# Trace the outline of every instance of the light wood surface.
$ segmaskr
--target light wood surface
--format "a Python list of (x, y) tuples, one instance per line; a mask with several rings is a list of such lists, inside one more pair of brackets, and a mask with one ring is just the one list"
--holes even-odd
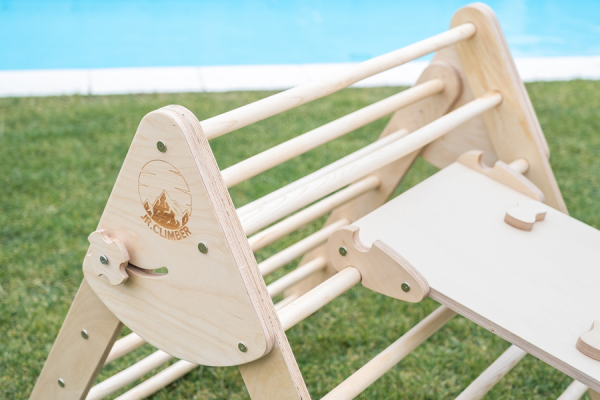
[(289, 329), (327, 304), (361, 281), (361, 277), (360, 273), (356, 268), (348, 267), (341, 271), (307, 293), (297, 299), (279, 311), (278, 316), (285, 331)]
[[(124, 245), (117, 239), (113, 239), (107, 236), (104, 230), (92, 232), (88, 238), (90, 245), (87, 255), (89, 267), (94, 269), (97, 276), (105, 276), (109, 281), (111, 285), (118, 285), (126, 281), (129, 277), (125, 269), (128, 265), (129, 257), (128, 253)], [(106, 264), (102, 264), (101, 257), (105, 257)]]
[(135, 333), (131, 333), (115, 342), (107, 358), (106, 357), (105, 365), (113, 361), (126, 355), (145, 344), (147, 344), (145, 340)]
[(600, 393), (596, 391), (590, 389), (589, 392), (589, 394), (591, 398), (591, 400), (600, 400)]
[[(482, 162), (483, 152), (478, 150), (472, 150), (460, 156), (457, 161), (462, 164), (493, 179), (538, 201), (544, 202), (544, 194), (533, 183), (526, 178), (517, 170), (502, 161), (497, 161), (492, 168), (489, 167)], [(524, 166), (520, 160), (514, 167), (522, 170)]]
[(563, 393), (559, 396), (557, 400), (579, 400), (588, 390), (587, 386), (577, 381), (573, 381)]
[(496, 92), (491, 92), (436, 120), (409, 135), (390, 144), (354, 162), (332, 172), (293, 191), (284, 196), (274, 199), (255, 210), (242, 216), (241, 221), (245, 232), (252, 232), (273, 222), (304, 206), (377, 170), (414, 152), (475, 116), (479, 115), (496, 106), (502, 101), (502, 96)]
[(421, 321), (386, 349), (353, 374), (325, 396), (321, 400), (348, 400), (353, 399), (402, 360), (418, 346), (441, 328), (457, 314), (445, 306), (442, 306)]
[[(429, 65), (418, 79), (417, 84), (435, 79), (443, 80), (444, 84), (444, 91), (398, 111), (392, 117), (378, 140), (373, 145), (385, 142), (389, 140), (400, 132), (413, 132), (426, 125), (447, 113), (460, 96), (462, 91), (462, 82), (456, 70), (444, 62), (434, 62)], [(381, 183), (377, 189), (369, 192), (335, 209), (324, 224), (329, 225), (341, 219), (346, 219), (353, 221), (365, 215), (383, 204), (387, 201), (412, 165), (420, 151), (418, 150), (381, 168), (372, 174), (380, 178)], [(325, 269), (291, 288), (287, 293), (303, 294), (331, 276), (337, 272), (331, 265)], [(325, 246), (321, 246), (306, 255), (300, 263), (304, 264), (315, 258), (327, 256)]]
[(299, 297), (299, 296), (294, 294), (286, 297), (282, 300), (279, 302), (275, 304), (275, 309), (278, 311), (288, 305)]
[(439, 79), (434, 79), (414, 86), (397, 94), (358, 110), (354, 112), (273, 147), (238, 163), (222, 171), (224, 181), (228, 189), (248, 179), (319, 146), (333, 140), (394, 112), (399, 109), (441, 92), (444, 90), (444, 82)]
[(476, 32), (472, 24), (467, 23), (462, 26), (454, 28), (448, 31), (364, 62), (330, 76), (277, 94), (212, 118), (202, 121), (202, 128), (208, 139), (220, 136), (282, 112), (338, 91), (368, 77), (379, 73), (426, 55), (470, 37)]
[(597, 318), (600, 295), (596, 282), (600, 281), (600, 270), (596, 267), (600, 255), (600, 232), (548, 206), (546, 219), (530, 232), (524, 232), (507, 225), (503, 219), (507, 209), (528, 197), (456, 162), (353, 224), (361, 228), (360, 239), (367, 246), (380, 239), (409, 261), (425, 278), (430, 286), (430, 296), (545, 362), (594, 389), (600, 388), (600, 363), (580, 353), (575, 347), (578, 337), (590, 328), (590, 322)]
[(478, 400), (482, 398), (528, 353), (513, 345), (512, 345), (463, 391), (455, 400)]
[(576, 347), (581, 352), (592, 359), (600, 361), (600, 320), (596, 320), (592, 325), (592, 328), (587, 332), (586, 332), (579, 337)]
[(527, 160), (523, 158), (520, 158), (508, 164), (510, 166), (509, 167), (518, 172), (521, 174), (525, 174), (529, 169), (529, 164)]
[(253, 362), (238, 366), (251, 399), (256, 400), (310, 400), (308, 393), (302, 396), (299, 395), (300, 390), (295, 387), (293, 381), (288, 377), (291, 375), (285, 363), (283, 354), (277, 344), (272, 351), (264, 357)]
[(272, 256), (258, 265), (262, 275), (265, 276), (271, 273), (296, 259), (316, 247), (326, 242), (330, 235), (336, 230), (342, 226), (346, 225), (350, 222), (346, 219), (342, 219), (329, 225), (309, 236), (303, 239), (291, 246)]
[[(470, 150), (484, 150), (484, 161), (489, 165), (493, 165), (498, 159), (484, 123), (481, 116), (477, 116), (449, 132), (441, 138), (433, 142), (425, 147), (420, 154), (423, 158), (436, 167), (441, 169), (455, 162), (459, 156)], [(446, 112), (452, 111), (472, 101), (475, 97), (472, 92), (459, 58), (453, 46), (439, 50), (433, 57), (432, 64), (443, 63), (454, 70), (461, 84), (462, 89), (457, 99)]]
[[(191, 112), (170, 107), (151, 112), (141, 122), (102, 216), (97, 230), (105, 230), (107, 236), (122, 241), (130, 255), (129, 279), (121, 285), (113, 286), (103, 277), (98, 277), (87, 256), (83, 268), (87, 281), (106, 306), (127, 326), (152, 345), (178, 358), (199, 364), (215, 366), (236, 365), (262, 357), (273, 346), (273, 334), (266, 312), (272, 304), (238, 220), (231, 218), (235, 211), (207, 141), (200, 130), (198, 122)], [(168, 274), (156, 275), (151, 270), (167, 266)], [(156, 148), (158, 140), (166, 143), (167, 150), (163, 153)], [(208, 246), (208, 254), (202, 254), (197, 248), (201, 242)], [(258, 285), (262, 285), (269, 304), (264, 305)], [(237, 348), (240, 342), (246, 343), (248, 351), (243, 353)], [(165, 335), (157, 326), (170, 326), (169, 334)], [(172, 237), (168, 232), (179, 232)], [(181, 293), (186, 293), (184, 302)]]
[(518, 75), (507, 45), (494, 12), (488, 6), (481, 3), (475, 3), (460, 9), (453, 17), (451, 26), (459, 26), (468, 21), (474, 23), (478, 32), (468, 40), (458, 43), (455, 46), (471, 89), (476, 97), (493, 90), (502, 90), (503, 102), (498, 107), (482, 115), (483, 119), (499, 160), (509, 162), (522, 157), (528, 161), (530, 167), (525, 176), (535, 184), (544, 193), (547, 204), (563, 212), (568, 212), (550, 166), (546, 152), (547, 146), (540, 126), (524, 86)]
[(393, 298), (413, 303), (419, 302), (429, 294), (429, 285), (422, 275), (406, 260), (400, 255), (384, 243), (376, 240), (370, 248), (365, 246), (360, 242), (359, 233), (359, 228), (354, 226), (346, 226), (332, 234), (327, 244), (329, 262), (339, 271), (351, 266), (359, 270), (362, 277), (361, 284), (367, 288)]
[[(102, 367), (111, 347), (121, 332), (122, 324), (102, 302), (84, 279), (75, 298), (33, 390), (30, 396), (30, 400), (63, 400), (84, 399)], [(88, 338), (83, 338), (81, 333), (83, 329), (87, 332)], [(64, 387), (59, 387), (58, 379), (63, 379)]]
[(409, 131), (402, 129), (392, 133), (388, 136), (379, 140), (324, 167), (310, 174), (287, 185), (237, 209), (237, 213), (240, 218), (244, 215), (259, 208), (270, 201), (283, 196), (299, 188), (308, 183), (328, 174), (333, 171), (351, 163), (385, 146), (390, 143), (407, 135)]
[(100, 400), (142, 377), (153, 370), (170, 361), (174, 357), (160, 350), (141, 360), (124, 370), (99, 383), (92, 388), (88, 394), (85, 400)]
[(273, 297), (281, 293), (293, 285), (305, 279), (311, 275), (325, 268), (327, 264), (327, 260), (324, 258), (317, 258), (303, 265), (290, 272), (267, 286), (268, 291), (270, 296)]
[[(346, 188), (318, 202), (249, 238), (248, 241), (253, 251), (261, 249), (279, 239), (322, 216), (337, 207), (369, 191), (376, 189), (380, 184), (379, 178), (375, 176), (368, 176), (350, 185)], [(247, 228), (247, 233), (250, 234), (263, 227), (262, 224), (257, 223)], [(266, 210), (261, 215), (267, 215)], [(287, 210), (295, 211), (291, 207)], [(270, 219), (265, 220), (270, 222)]]
[(538, 202), (530, 201), (520, 201), (517, 205), (509, 208), (506, 212), (504, 220), (506, 223), (518, 229), (525, 231), (531, 231), (535, 223), (544, 220), (547, 212), (548, 207)]

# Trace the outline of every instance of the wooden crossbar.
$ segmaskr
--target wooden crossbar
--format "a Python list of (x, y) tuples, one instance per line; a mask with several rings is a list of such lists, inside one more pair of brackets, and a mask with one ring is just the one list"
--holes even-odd
[(441, 328), (457, 314), (445, 306), (441, 306), (421, 321), (391, 345), (361, 368), (344, 381), (324, 397), (321, 400), (349, 400), (356, 397), (398, 363), (422, 343)]
[(313, 181), (355, 161), (375, 151), (380, 149), (397, 140), (405, 136), (409, 133), (406, 129), (401, 129), (385, 137), (346, 156), (341, 159), (287, 185), (237, 209), (238, 216), (241, 217), (261, 207), (273, 199), (281, 197), (301, 187), (307, 183)]
[(326, 242), (330, 235), (339, 228), (350, 223), (349, 219), (340, 219), (305, 238), (263, 261), (258, 266), (262, 275), (265, 276), (271, 273), (318, 246)]
[(444, 90), (445, 84), (441, 79), (433, 79), (424, 83), (412, 87), (397, 94), (363, 108), (287, 141), (246, 159), (222, 171), (223, 179), (226, 186), (230, 188), (267, 170), (319, 146), (357, 129), (398, 110), (408, 105), (415, 103)]
[(245, 232), (253, 232), (326, 195), (375, 171), (380, 168), (409, 154), (421, 148), (473, 118), (497, 106), (502, 100), (502, 95), (498, 92), (491, 92), (451, 112), (409, 135), (386, 146), (326, 175), (306, 184), (282, 197), (273, 199), (258, 209), (241, 217), (241, 221)]
[(482, 398), (527, 354), (526, 352), (516, 346), (512, 345), (497, 359), (478, 377), (455, 399), (457, 400), (478, 400)]
[(578, 400), (588, 391), (588, 387), (580, 382), (575, 380), (570, 384), (567, 388), (556, 400)]
[(247, 105), (201, 122), (202, 129), (209, 140), (290, 109), (338, 91), (371, 76), (406, 63), (471, 37), (477, 32), (473, 24), (466, 23), (448, 31), (397, 50), (361, 63), (329, 77), (299, 86)]
[(111, 350), (105, 362), (105, 365), (117, 359), (122, 357), (140, 347), (146, 343), (141, 337), (135, 333), (131, 333), (126, 336), (116, 341)]
[[(368, 176), (350, 185), (346, 188), (322, 200), (253, 236), (249, 238), (249, 243), (254, 252), (281, 238), (296, 230), (302, 226), (324, 215), (343, 204), (357, 197), (377, 188), (380, 184), (380, 179), (375, 176)], [(248, 227), (247, 233), (253, 233)], [(252, 227), (257, 229), (257, 226)]]

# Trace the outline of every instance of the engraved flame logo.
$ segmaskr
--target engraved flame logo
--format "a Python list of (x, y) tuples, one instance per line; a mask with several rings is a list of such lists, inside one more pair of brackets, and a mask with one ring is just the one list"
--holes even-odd
[(138, 181), (138, 189), (141, 202), (148, 216), (158, 225), (163, 228), (170, 230), (178, 230), (184, 227), (189, 220), (192, 210), (192, 199), (187, 183), (181, 174), (174, 166), (167, 162), (159, 160), (155, 160), (146, 164), (140, 173)]

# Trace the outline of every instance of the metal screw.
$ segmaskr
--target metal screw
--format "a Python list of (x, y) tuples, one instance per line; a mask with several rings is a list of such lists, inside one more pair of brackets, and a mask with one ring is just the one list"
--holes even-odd
[(208, 250), (207, 246), (203, 243), (199, 243), (198, 246), (199, 251), (203, 254), (207, 254)]
[(401, 287), (404, 292), (409, 292), (411, 289), (409, 284), (405, 282), (401, 284)]
[(63, 379), (61, 378), (59, 378), (58, 381), (58, 385), (63, 388), (65, 387), (65, 383)]
[(162, 141), (158, 141), (156, 145), (158, 150), (163, 153), (166, 152), (167, 148), (166, 143)]
[(89, 337), (88, 332), (86, 330), (82, 330), (81, 332), (81, 336), (85, 339), (88, 339)]
[(345, 256), (346, 256), (348, 252), (346, 248), (344, 247), (340, 247), (339, 250), (340, 255)]
[(242, 352), (247, 352), (247, 346), (242, 342), (241, 341), (238, 345), (238, 349)]
[(101, 255), (100, 258), (100, 262), (105, 265), (107, 265), (109, 262), (109, 260), (107, 256), (103, 255)]

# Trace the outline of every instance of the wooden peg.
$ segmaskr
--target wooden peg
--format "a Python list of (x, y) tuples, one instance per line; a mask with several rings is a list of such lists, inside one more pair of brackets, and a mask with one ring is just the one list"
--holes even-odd
[(514, 207), (507, 210), (504, 220), (506, 223), (518, 229), (526, 231), (531, 231), (535, 222), (544, 220), (547, 212), (544, 206), (540, 203), (532, 201), (521, 201)]
[(592, 325), (591, 330), (585, 333), (580, 336), (577, 342), (576, 347), (580, 352), (593, 359), (600, 361), (600, 320), (596, 320)]
[(362, 285), (372, 290), (394, 298), (409, 302), (419, 302), (429, 294), (429, 286), (425, 278), (405, 259), (391, 248), (381, 241), (375, 241), (370, 249), (362, 244), (359, 238), (359, 228), (355, 226), (347, 226), (341, 228), (332, 234), (327, 245), (328, 258), (336, 270), (340, 271), (348, 266), (352, 266), (359, 270), (362, 276)]
[(520, 173), (502, 161), (497, 161), (492, 169), (482, 162), (483, 151), (479, 150), (473, 150), (465, 153), (460, 156), (457, 161), (462, 164), (497, 181), (532, 198), (544, 203), (544, 196), (541, 190)]
[(129, 277), (125, 269), (127, 266), (130, 258), (127, 250), (120, 240), (111, 238), (107, 236), (104, 230), (96, 231), (89, 235), (88, 239), (91, 245), (87, 256), (91, 260), (90, 264), (98, 276), (103, 275), (108, 279), (111, 285), (119, 285), (128, 279)]

